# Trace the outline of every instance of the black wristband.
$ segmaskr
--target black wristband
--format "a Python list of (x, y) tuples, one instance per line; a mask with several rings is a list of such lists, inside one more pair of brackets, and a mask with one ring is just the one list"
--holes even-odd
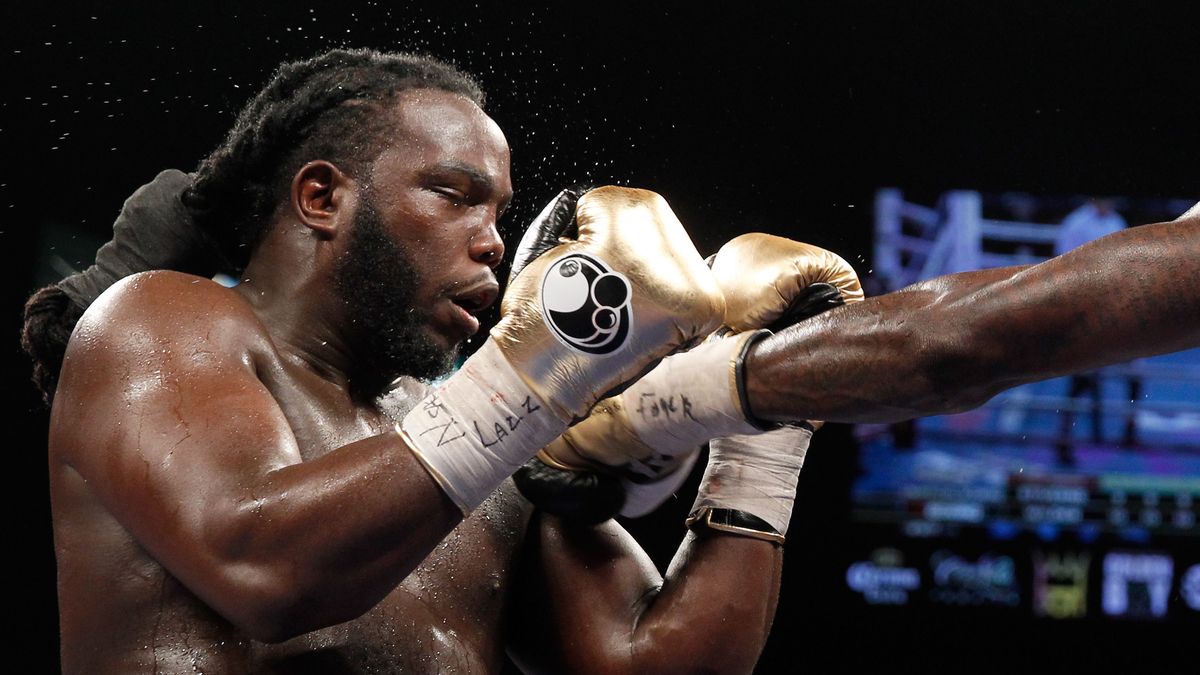
[(735, 372), (734, 376), (736, 385), (737, 393), (746, 421), (762, 431), (768, 431), (781, 427), (780, 423), (760, 419), (755, 415), (750, 407), (748, 395), (746, 388), (745, 365), (746, 358), (753, 345), (772, 334), (769, 330), (761, 329), (745, 340), (735, 360)]
[(743, 415), (748, 423), (764, 432), (788, 426), (806, 429), (815, 433), (816, 428), (813, 424), (806, 420), (794, 422), (777, 422), (764, 420), (756, 416), (750, 407), (745, 378), (745, 361), (751, 347), (758, 342), (772, 335), (771, 331), (762, 329), (745, 341), (735, 360), (735, 380), (737, 392)]

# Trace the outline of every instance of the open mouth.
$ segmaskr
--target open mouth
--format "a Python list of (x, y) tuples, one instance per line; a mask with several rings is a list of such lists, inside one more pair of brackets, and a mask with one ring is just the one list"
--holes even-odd
[(448, 299), (455, 309), (455, 322), (467, 338), (479, 331), (480, 321), (476, 316), (489, 308), (495, 301), (499, 294), (498, 284), (493, 280), (488, 280), (448, 294)]
[(476, 315), (484, 311), (494, 303), (499, 293), (498, 286), (494, 281), (477, 285), (464, 291), (451, 295), (450, 300), (456, 305), (470, 315)]

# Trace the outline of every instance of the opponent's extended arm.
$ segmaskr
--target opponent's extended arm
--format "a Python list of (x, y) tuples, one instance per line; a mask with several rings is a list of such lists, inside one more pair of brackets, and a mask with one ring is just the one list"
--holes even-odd
[(811, 319), (757, 343), (746, 360), (747, 390), (752, 409), (763, 418), (777, 420), (809, 418), (849, 422), (890, 422), (924, 415), (960, 411), (979, 405), (1001, 390), (1020, 384), (1200, 345), (1200, 215), (1193, 212), (1177, 221), (1133, 228), (1095, 240), (1061, 256), (1034, 266), (985, 270), (940, 277)]

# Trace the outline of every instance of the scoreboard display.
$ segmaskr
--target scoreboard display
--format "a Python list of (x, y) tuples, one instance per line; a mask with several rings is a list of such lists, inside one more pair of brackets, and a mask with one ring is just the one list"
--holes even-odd
[[(1192, 415), (1186, 407), (1200, 408), (1200, 382), (1161, 388), (1151, 377), (1143, 380), (1143, 408), (1156, 403), (1177, 411), (1171, 420), (1143, 413), (1135, 444), (1120, 443), (1119, 424), (1105, 418), (1099, 440), (1092, 437), (1090, 425), (1065, 438), (1058, 431), (1060, 410), (1019, 410), (1024, 401), (1043, 401), (1071, 385), (1065, 378), (1007, 391), (981, 409), (957, 415), (923, 419), (896, 427), (856, 427), (860, 448), (857, 477), (852, 489), (851, 516), (859, 532), (844, 563), (846, 589), (864, 605), (963, 609), (1047, 620), (1200, 622), (1200, 415)], [(1181, 372), (1200, 362), (1200, 350), (1154, 358), (1144, 372)]]

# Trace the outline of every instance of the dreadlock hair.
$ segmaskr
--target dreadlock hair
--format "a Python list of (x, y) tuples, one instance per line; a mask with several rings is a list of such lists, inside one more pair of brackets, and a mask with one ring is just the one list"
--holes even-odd
[(71, 332), (85, 310), (74, 302), (56, 285), (50, 285), (37, 290), (27, 301), (24, 308), (24, 321), (21, 337), (21, 346), (33, 361), (32, 379), (47, 406), (51, 405)]
[[(428, 56), (360, 49), (335, 49), (311, 58), (281, 65), (263, 89), (241, 111), (223, 143), (201, 162), (189, 185), (177, 196), (183, 207), (182, 226), (198, 228), (216, 245), (231, 271), (243, 270), (296, 171), (310, 160), (325, 159), (356, 176), (387, 146), (386, 139), (392, 128), (392, 117), (382, 113), (400, 92), (412, 89), (436, 89), (463, 96), (482, 108), (485, 96), (474, 78), (451, 65)], [(52, 402), (68, 341), (76, 323), (95, 296), (82, 298), (65, 293), (58, 283), (37, 290), (26, 303), (21, 345), (33, 361), (33, 380), (48, 405)], [(144, 269), (178, 269), (165, 262), (154, 263), (155, 255), (144, 254)], [(178, 254), (163, 259), (178, 260)], [(122, 235), (115, 229), (114, 240)], [(128, 249), (131, 242), (120, 242)]]

